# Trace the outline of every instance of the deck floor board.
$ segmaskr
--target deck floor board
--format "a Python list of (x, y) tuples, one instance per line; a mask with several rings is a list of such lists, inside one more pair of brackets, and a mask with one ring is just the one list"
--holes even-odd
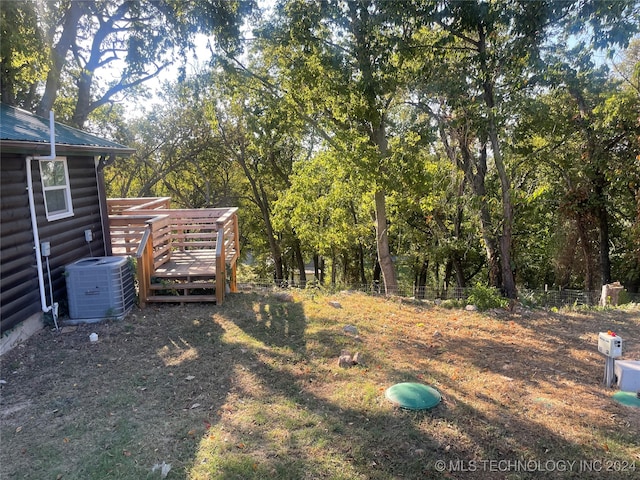
[(172, 251), (171, 255), (171, 259), (167, 262), (155, 269), (154, 276), (162, 278), (215, 278), (216, 272), (216, 261), (215, 250), (203, 250)]

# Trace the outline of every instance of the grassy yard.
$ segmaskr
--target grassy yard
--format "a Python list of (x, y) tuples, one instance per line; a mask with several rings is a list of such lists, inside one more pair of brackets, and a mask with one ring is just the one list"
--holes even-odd
[[(408, 300), (374, 298), (346, 293), (329, 297), (295, 293), (293, 300), (274, 295), (247, 293), (232, 295), (225, 305), (154, 306), (133, 313), (123, 321), (83, 327), (63, 334), (46, 330), (2, 357), (0, 479), (190, 479), (413, 479), (640, 478), (640, 411), (611, 401), (612, 391), (601, 387), (605, 359), (597, 352), (597, 331), (613, 329), (627, 341), (625, 358), (640, 359), (640, 311), (631, 309), (590, 311), (496, 311), (486, 314), (441, 308)], [(383, 397), (387, 387), (403, 381), (423, 382), (437, 388), (444, 398), (438, 407), (424, 413), (397, 409)], [(338, 366), (340, 351), (361, 352), (365, 364), (346, 369)], [(346, 324), (358, 328), (358, 338), (342, 330)], [(99, 334), (98, 343), (88, 342), (91, 331)]]

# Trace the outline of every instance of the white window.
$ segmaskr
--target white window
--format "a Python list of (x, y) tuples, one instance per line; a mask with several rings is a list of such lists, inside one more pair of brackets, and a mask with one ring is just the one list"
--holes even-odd
[(40, 170), (44, 197), (47, 219), (50, 221), (73, 216), (70, 187), (67, 164), (67, 159), (64, 157), (59, 157), (54, 160), (40, 160)]

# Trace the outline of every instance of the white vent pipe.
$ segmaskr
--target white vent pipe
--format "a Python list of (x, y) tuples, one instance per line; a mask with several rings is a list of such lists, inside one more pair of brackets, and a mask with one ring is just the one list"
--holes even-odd
[(50, 155), (46, 156), (26, 156), (27, 188), (34, 245), (36, 256), (37, 270), (41, 304), (42, 311), (45, 313), (52, 312), (54, 323), (57, 329), (58, 307), (58, 303), (54, 303), (51, 297), (51, 305), (47, 304), (43, 270), (42, 257), (35, 205), (33, 187), (31, 164), (31, 160), (53, 160), (56, 158), (55, 145), (55, 132), (54, 113), (50, 110)]

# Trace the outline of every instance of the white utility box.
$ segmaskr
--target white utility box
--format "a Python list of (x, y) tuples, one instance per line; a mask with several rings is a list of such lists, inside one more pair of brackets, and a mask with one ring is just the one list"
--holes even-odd
[(598, 340), (598, 351), (603, 354), (609, 357), (613, 358), (617, 358), (622, 356), (622, 338), (614, 334), (611, 334), (607, 332), (600, 332)]
[(622, 391), (640, 391), (640, 361), (617, 360), (615, 363), (614, 371), (617, 378), (617, 386)]

